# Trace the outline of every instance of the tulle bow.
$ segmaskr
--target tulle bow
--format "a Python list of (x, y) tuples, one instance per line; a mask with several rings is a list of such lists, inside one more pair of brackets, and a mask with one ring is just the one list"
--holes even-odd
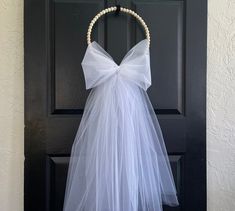
[(82, 64), (83, 69), (85, 77), (86, 89), (93, 88), (103, 83), (111, 77), (117, 74), (121, 75), (125, 79), (129, 80), (145, 90), (151, 85), (151, 74), (150, 65), (149, 50), (148, 41), (149, 40), (145, 39), (136, 44), (125, 56), (119, 66), (113, 59), (97, 42), (93, 41), (88, 47), (85, 54)]

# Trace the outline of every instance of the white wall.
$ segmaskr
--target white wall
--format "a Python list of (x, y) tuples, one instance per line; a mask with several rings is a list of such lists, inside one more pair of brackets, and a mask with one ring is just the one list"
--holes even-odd
[(208, 159), (207, 163), (208, 167), (208, 211), (231, 211), (235, 210), (235, 0), (209, 0), (208, 23), (208, 76), (207, 85), (208, 89), (207, 114), (207, 155)]
[[(235, 108), (235, 0), (209, 0), (208, 17), (208, 96), (207, 123), (208, 131), (207, 136), (208, 148), (207, 152), (208, 156), (208, 211), (231, 211), (235, 210)], [(1, 210), (8, 211), (23, 211), (23, 131), (24, 127), (23, 118), (24, 103), (23, 94), (23, 0), (0, 0), (0, 202)]]
[(23, 0), (0, 0), (0, 211), (23, 211), (23, 154), (24, 128), (23, 111), (24, 107), (23, 92), (23, 11)]

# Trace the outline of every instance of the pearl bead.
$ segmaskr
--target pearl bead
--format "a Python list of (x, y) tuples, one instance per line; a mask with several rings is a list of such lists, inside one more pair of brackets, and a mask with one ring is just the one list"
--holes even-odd
[[(99, 18), (107, 13), (118, 10), (116, 6), (112, 7), (110, 7), (103, 10), (96, 15), (92, 20), (89, 25), (87, 33), (87, 43), (90, 44), (91, 42), (91, 35), (93, 27), (96, 22)], [(142, 18), (141, 16), (140, 16), (134, 11), (133, 10), (122, 7), (120, 7), (120, 11), (131, 15), (137, 19), (143, 27), (145, 31), (145, 34), (149, 44), (150, 46), (150, 33), (146, 23), (145, 22)]]

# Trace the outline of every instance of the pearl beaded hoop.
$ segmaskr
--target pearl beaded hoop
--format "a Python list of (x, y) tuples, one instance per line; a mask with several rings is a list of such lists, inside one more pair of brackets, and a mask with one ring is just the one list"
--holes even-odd
[[(93, 27), (97, 20), (102, 16), (108, 13), (113, 12), (117, 10), (117, 8), (115, 5), (114, 7), (110, 7), (103, 10), (96, 15), (92, 20), (89, 25), (87, 33), (87, 44), (89, 45), (91, 42), (91, 35)], [(147, 41), (148, 40), (150, 46), (150, 33), (148, 28), (145, 22), (137, 13), (132, 10), (126, 8), (120, 7), (120, 11), (131, 15), (137, 19), (144, 28), (146, 37)]]

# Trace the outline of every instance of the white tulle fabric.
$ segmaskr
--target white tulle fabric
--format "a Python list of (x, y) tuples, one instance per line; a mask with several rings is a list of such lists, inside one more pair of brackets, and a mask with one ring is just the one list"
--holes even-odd
[(116, 64), (112, 58), (100, 45), (95, 42), (89, 44), (82, 63), (85, 79), (87, 89), (92, 89), (87, 100), (84, 112), (72, 149), (65, 196), (64, 211), (162, 211), (162, 203), (174, 206), (178, 205), (175, 187), (161, 130), (155, 114), (146, 92), (147, 88), (151, 85), (151, 79), (148, 42), (145, 38), (131, 49), (123, 59), (120, 65)]

